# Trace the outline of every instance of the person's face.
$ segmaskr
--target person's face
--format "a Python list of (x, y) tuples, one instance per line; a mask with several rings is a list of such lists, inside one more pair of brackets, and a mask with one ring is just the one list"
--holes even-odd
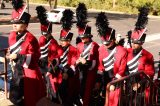
[(142, 46), (142, 44), (132, 43), (131, 46), (132, 44), (132, 49), (135, 50), (140, 49)]
[(81, 39), (83, 43), (86, 43), (90, 41), (90, 38), (86, 37), (82, 37)]
[(66, 41), (60, 40), (60, 45), (63, 47), (65, 47), (69, 45), (70, 43), (70, 41)]
[(13, 30), (16, 32), (20, 32), (20, 33), (26, 30), (27, 29), (27, 25), (25, 24), (13, 24), (12, 27), (13, 25)]
[(111, 41), (109, 44), (105, 44), (106, 47), (109, 48), (114, 45), (114, 42), (116, 41), (112, 40)]

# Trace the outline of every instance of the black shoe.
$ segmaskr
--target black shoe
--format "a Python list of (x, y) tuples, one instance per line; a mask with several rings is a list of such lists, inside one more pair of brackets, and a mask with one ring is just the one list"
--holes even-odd
[(80, 96), (78, 97), (77, 98), (74, 103), (74, 104), (78, 106), (82, 106), (83, 104), (82, 98)]
[(55, 103), (60, 104), (60, 102), (58, 98), (56, 98), (52, 97), (52, 101)]

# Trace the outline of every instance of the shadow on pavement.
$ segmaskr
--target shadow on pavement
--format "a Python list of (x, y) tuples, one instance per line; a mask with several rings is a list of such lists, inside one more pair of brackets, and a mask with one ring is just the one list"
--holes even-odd
[[(7, 48), (8, 46), (8, 36), (4, 37), (6, 36), (1, 36), (1, 31), (0, 34), (0, 49)], [(8, 32), (7, 36), (9, 34)]]
[(12, 8), (6, 8), (6, 7), (3, 9), (14, 9)]
[[(135, 14), (130, 15), (128, 14), (123, 14), (113, 13), (109, 13), (105, 12), (105, 13), (107, 16), (107, 17), (112, 19), (113, 20), (123, 20), (129, 18), (133, 18), (133, 19), (137, 18), (137, 15)], [(98, 13), (101, 13), (99, 12), (89, 12), (88, 15), (88, 17), (94, 18), (92, 17), (96, 18)], [(103, 11), (102, 10), (102, 12), (103, 12)]]
[(10, 15), (12, 14), (6, 13), (0, 13), (0, 15)]
[[(11, 19), (3, 19), (5, 20), (0, 20), (0, 25), (7, 25), (12, 24), (11, 21)], [(31, 23), (35, 23), (39, 22), (36, 17), (31, 17), (30, 22)]]

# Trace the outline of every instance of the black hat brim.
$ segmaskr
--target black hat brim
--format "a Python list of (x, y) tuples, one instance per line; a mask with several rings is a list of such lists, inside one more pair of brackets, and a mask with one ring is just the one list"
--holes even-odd
[(145, 42), (143, 41), (137, 40), (133, 40), (132, 38), (131, 43), (136, 44), (143, 44)]
[(112, 42), (110, 41), (102, 41), (102, 44), (107, 45), (108, 45)]
[(63, 41), (71, 41), (71, 39), (61, 38), (58, 40)]
[(78, 36), (81, 38), (92, 38), (94, 36), (90, 34), (83, 34)]
[(30, 22), (26, 22), (22, 20), (11, 20), (11, 23), (14, 24), (28, 24)]

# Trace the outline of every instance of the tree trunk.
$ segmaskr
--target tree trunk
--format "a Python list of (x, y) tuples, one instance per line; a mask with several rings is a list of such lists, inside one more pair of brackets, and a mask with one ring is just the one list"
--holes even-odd
[(57, 8), (57, 0), (54, 0), (54, 8), (53, 6), (54, 9)]
[(115, 8), (116, 0), (113, 0), (113, 8)]

